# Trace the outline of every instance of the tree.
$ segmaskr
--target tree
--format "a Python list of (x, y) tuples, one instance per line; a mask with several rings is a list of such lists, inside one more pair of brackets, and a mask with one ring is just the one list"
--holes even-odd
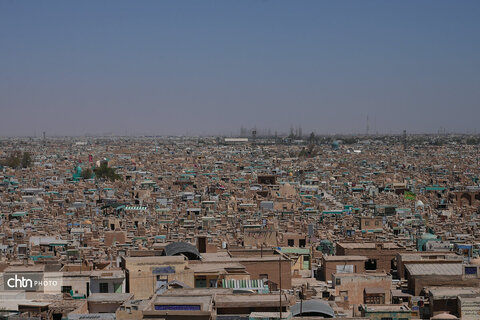
[(101, 163), (100, 167), (95, 167), (94, 172), (97, 178), (102, 179), (113, 181), (122, 179), (121, 178), (121, 176), (115, 172), (115, 169), (110, 167), (105, 163)]
[(81, 172), (81, 177), (84, 179), (91, 179), (93, 175), (93, 170), (91, 168), (87, 168)]
[(316, 138), (314, 132), (311, 132), (310, 136), (309, 137), (309, 143), (312, 144), (316, 143)]
[(30, 166), (31, 166), (32, 162), (31, 155), (29, 152), (24, 152), (21, 160), (21, 164), (22, 168), (26, 168)]
[(356, 137), (352, 136), (350, 137), (344, 137), (342, 140), (344, 144), (348, 144), (348, 145), (357, 143), (358, 141), (358, 139)]
[(474, 137), (470, 137), (466, 140), (466, 144), (471, 145), (476, 145), (480, 143), (480, 139), (478, 139)]
[(20, 167), (21, 162), (19, 153), (15, 153), (11, 155), (5, 160), (5, 166), (7, 166), (15, 169)]
[(16, 151), (8, 157), (6, 159), (2, 164), (9, 167), (16, 169), (21, 168), (26, 168), (31, 166), (32, 164), (32, 157), (30, 153), (28, 152), (24, 152), (23, 154), (20, 152)]

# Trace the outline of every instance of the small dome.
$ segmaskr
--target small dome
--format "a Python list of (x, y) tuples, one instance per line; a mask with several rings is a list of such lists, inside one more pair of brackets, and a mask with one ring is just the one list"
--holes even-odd
[(444, 312), (444, 313), (439, 314), (429, 319), (441, 320), (458, 319), (457, 317), (451, 314), (447, 313)]
[(434, 235), (430, 233), (424, 233), (421, 238), (425, 240), (431, 240), (436, 239), (438, 238)]
[(300, 302), (296, 304), (291, 307), (291, 311), (292, 315), (297, 316), (309, 315), (320, 316), (323, 318), (335, 318), (335, 313), (331, 306), (325, 301), (317, 299), (313, 299), (311, 300), (306, 300), (301, 303)]

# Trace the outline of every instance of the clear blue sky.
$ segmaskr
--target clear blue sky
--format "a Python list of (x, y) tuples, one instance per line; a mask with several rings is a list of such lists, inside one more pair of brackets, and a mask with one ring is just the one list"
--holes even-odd
[(239, 133), (240, 125), (288, 132), (291, 126), (302, 126), (303, 132), (334, 133), (365, 132), (366, 118), (369, 114), (371, 133), (375, 128), (380, 132), (435, 132), (442, 127), (449, 131), (470, 132), (477, 130), (480, 116), (480, 1), (451, 0), (385, 1), (249, 1), (245, 0), (193, 1), (37, 1), (0, 0), (0, 135), (41, 135), (42, 130), (52, 135), (82, 135), (88, 133), (144, 134), (198, 134)]

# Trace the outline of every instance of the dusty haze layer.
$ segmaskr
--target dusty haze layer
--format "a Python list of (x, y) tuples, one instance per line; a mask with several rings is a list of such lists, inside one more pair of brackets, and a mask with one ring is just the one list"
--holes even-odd
[(238, 134), (241, 126), (289, 132), (291, 126), (302, 126), (304, 133), (365, 133), (368, 115), (370, 132), (390, 133), (409, 132), (475, 132), (479, 115), (480, 2), (476, 1), (403, 1), (181, 1), (100, 1), (47, 1), (0, 1), (0, 135), (40, 135), (45, 130), (48, 135), (119, 134)]

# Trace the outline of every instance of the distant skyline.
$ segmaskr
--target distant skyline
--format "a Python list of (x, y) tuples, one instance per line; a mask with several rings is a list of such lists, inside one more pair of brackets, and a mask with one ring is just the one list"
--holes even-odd
[(291, 127), (302, 127), (303, 134), (366, 133), (368, 115), (370, 133), (434, 133), (441, 131), (476, 134), (480, 116), (480, 1), (475, 0), (327, 1), (121, 1), (33, 1), (0, 0), (0, 136), (61, 135), (81, 136), (87, 134), (144, 135), (239, 135), (241, 127), (289, 133)]

